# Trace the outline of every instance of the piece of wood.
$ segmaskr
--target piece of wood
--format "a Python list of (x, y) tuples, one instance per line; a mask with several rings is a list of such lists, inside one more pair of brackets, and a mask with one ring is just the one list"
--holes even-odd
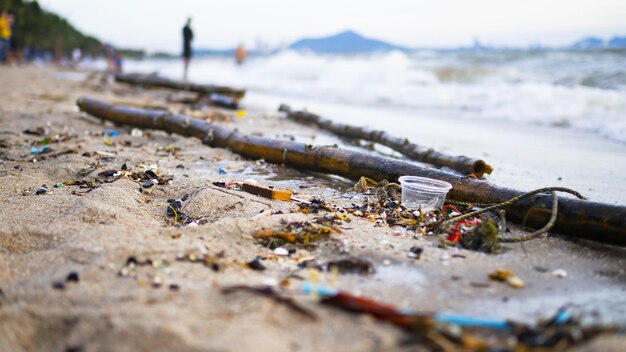
[[(331, 173), (358, 180), (362, 176), (378, 180), (396, 181), (400, 176), (407, 175), (421, 176), (442, 180), (450, 183), (454, 186), (448, 195), (449, 199), (479, 203), (500, 203), (525, 193), (521, 191), (497, 186), (487, 182), (417, 165), (410, 162), (326, 146), (316, 146), (256, 136), (248, 136), (219, 125), (187, 116), (172, 114), (157, 110), (148, 110), (110, 105), (104, 102), (88, 98), (80, 98), (77, 103), (81, 110), (97, 117), (117, 123), (143, 128), (157, 129), (199, 139), (209, 146), (228, 149), (243, 156), (254, 159), (263, 159), (268, 162), (284, 164), (297, 168)], [(626, 246), (626, 207), (583, 200), (559, 197), (559, 211), (557, 220), (553, 230), (565, 235)], [(542, 227), (550, 218), (553, 198), (549, 195), (538, 195), (523, 200), (505, 208), (508, 218), (520, 224), (527, 214), (527, 226)]]
[(115, 80), (118, 82), (149, 87), (165, 88), (195, 92), (206, 95), (217, 94), (231, 97), (237, 101), (244, 97), (245, 93), (245, 90), (222, 86), (212, 85), (204, 85), (181, 81), (176, 81), (154, 75), (136, 74), (126, 74), (120, 73), (115, 75)]
[(279, 110), (285, 112), (288, 118), (297, 122), (307, 124), (311, 124), (340, 136), (345, 137), (373, 142), (386, 146), (404, 155), (410, 159), (430, 164), (439, 167), (447, 167), (462, 173), (463, 175), (472, 174), (480, 178), (485, 174), (491, 174), (493, 168), (483, 160), (471, 158), (462, 155), (456, 156), (443, 153), (430, 148), (423, 147), (411, 142), (407, 139), (398, 137), (381, 130), (375, 130), (365, 127), (354, 126), (338, 123), (315, 114), (303, 111), (292, 111), (288, 106), (284, 104), (280, 106)]

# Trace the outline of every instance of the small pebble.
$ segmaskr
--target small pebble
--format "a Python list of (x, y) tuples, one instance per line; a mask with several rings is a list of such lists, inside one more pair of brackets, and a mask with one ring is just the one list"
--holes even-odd
[(278, 282), (275, 278), (267, 277), (263, 279), (263, 285), (268, 286), (277, 286), (278, 284)]
[(266, 270), (266, 267), (262, 264), (258, 258), (256, 258), (246, 264), (250, 269), (258, 271), (262, 271)]
[(514, 288), (523, 288), (525, 284), (524, 283), (519, 277), (515, 276), (513, 277), (511, 277), (506, 280), (509, 285)]
[(137, 257), (131, 256), (127, 259), (126, 264), (128, 266), (133, 266), (137, 265), (138, 262), (136, 258)]
[(383, 262), (383, 265), (388, 266), (392, 263), (388, 260), (386, 258)]
[(71, 272), (67, 275), (66, 280), (66, 282), (79, 282), (79, 276), (77, 272)]
[(275, 248), (273, 252), (275, 255), (282, 256), (289, 256), (290, 253), (289, 252), (286, 248), (280, 247), (276, 248)]
[(565, 270), (561, 269), (557, 269), (552, 272), (552, 275), (558, 278), (566, 278), (568, 274), (567, 273)]
[(147, 170), (143, 173), (151, 179), (159, 178), (158, 177), (158, 175), (153, 171), (151, 170)]
[(153, 283), (153, 287), (156, 288), (160, 287), (163, 282), (163, 280), (159, 275), (155, 276), (152, 282)]
[(409, 258), (418, 259), (420, 258), (423, 252), (423, 248), (422, 247), (414, 246), (412, 247), (411, 247), (407, 255)]

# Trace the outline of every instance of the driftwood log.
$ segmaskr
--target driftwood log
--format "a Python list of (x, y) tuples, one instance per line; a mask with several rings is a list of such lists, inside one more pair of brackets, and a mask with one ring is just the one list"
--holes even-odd
[(228, 96), (238, 101), (245, 96), (245, 90), (222, 86), (212, 85), (202, 85), (189, 82), (177, 81), (172, 80), (154, 75), (136, 74), (126, 74), (120, 73), (115, 75), (115, 80), (124, 83), (149, 87), (166, 88), (178, 90), (182, 90), (194, 92), (206, 95), (217, 94)]
[(493, 168), (483, 160), (470, 158), (462, 155), (458, 156), (450, 155), (436, 151), (431, 148), (423, 147), (411, 142), (407, 139), (391, 135), (384, 131), (380, 130), (375, 130), (364, 127), (354, 126), (338, 123), (315, 114), (303, 111), (292, 111), (289, 106), (282, 104), (278, 110), (286, 112), (288, 118), (297, 122), (307, 124), (311, 124), (340, 136), (374, 142), (388, 147), (406, 156), (407, 158), (440, 167), (447, 167), (462, 173), (463, 175), (472, 174), (480, 178), (485, 174), (491, 174)]
[[(454, 186), (449, 195), (449, 199), (480, 203), (499, 203), (525, 193), (520, 191), (497, 186), (487, 182), (417, 165), (404, 161), (326, 146), (316, 146), (255, 136), (249, 136), (213, 123), (187, 116), (171, 114), (163, 111), (141, 109), (111, 105), (104, 102), (88, 98), (80, 98), (77, 103), (81, 110), (94, 116), (117, 123), (143, 128), (157, 129), (185, 136), (198, 138), (205, 144), (212, 147), (225, 148), (246, 157), (256, 159), (264, 159), (268, 162), (284, 164), (297, 168), (335, 174), (354, 179), (365, 176), (379, 181), (385, 179), (394, 181), (403, 175), (413, 175), (433, 178), (449, 182)], [(553, 230), (564, 235), (626, 246), (626, 207), (568, 198), (559, 197), (559, 206), (558, 217)], [(540, 227), (547, 223), (551, 214), (552, 197), (548, 195), (537, 195), (505, 208), (508, 218), (520, 224), (527, 215), (526, 225)]]

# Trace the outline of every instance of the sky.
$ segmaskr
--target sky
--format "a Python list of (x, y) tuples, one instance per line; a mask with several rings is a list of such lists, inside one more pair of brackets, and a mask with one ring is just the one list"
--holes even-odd
[(526, 46), (538, 44), (552, 46), (567, 45), (580, 38), (591, 35), (607, 38), (617, 35), (626, 36), (626, 0), (384, 0), (193, 0), (38, 0), (42, 6), (65, 17), (80, 30), (117, 46), (137, 48), (155, 51), (178, 52), (182, 44), (181, 29), (187, 17), (193, 17), (192, 27), (195, 35), (194, 47), (219, 49), (236, 47), (240, 42), (251, 48), (260, 43), (272, 46), (287, 44), (303, 37), (321, 37), (349, 29), (354, 30), (366, 36), (409, 47), (454, 47), (471, 45), (476, 38), (483, 44), (502, 46)]

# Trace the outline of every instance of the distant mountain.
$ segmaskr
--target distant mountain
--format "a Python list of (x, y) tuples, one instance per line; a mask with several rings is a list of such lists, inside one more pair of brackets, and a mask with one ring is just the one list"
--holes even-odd
[(364, 37), (353, 31), (346, 31), (332, 36), (319, 38), (308, 38), (299, 40), (288, 46), (293, 50), (301, 50), (310, 51), (318, 53), (358, 53), (380, 51), (403, 50), (408, 50), (406, 48), (392, 44), (379, 40), (372, 39)]
[(609, 48), (626, 48), (626, 36), (622, 36), (624, 37), (613, 37), (613, 38), (609, 40), (608, 45)]
[(594, 37), (590, 37), (582, 39), (569, 46), (573, 49), (603, 49), (607, 48), (612, 49), (626, 49), (626, 36), (616, 36), (606, 41), (600, 38)]
[(571, 47), (571, 48), (576, 49), (596, 49), (603, 48), (605, 45), (604, 40), (600, 38), (594, 37), (589, 37), (580, 40), (574, 43)]
[(230, 56), (234, 55), (236, 48), (224, 49), (215, 49), (203, 48), (199, 48), (197, 49), (193, 49), (194, 56), (195, 55), (201, 56), (208, 55), (217, 55)]

